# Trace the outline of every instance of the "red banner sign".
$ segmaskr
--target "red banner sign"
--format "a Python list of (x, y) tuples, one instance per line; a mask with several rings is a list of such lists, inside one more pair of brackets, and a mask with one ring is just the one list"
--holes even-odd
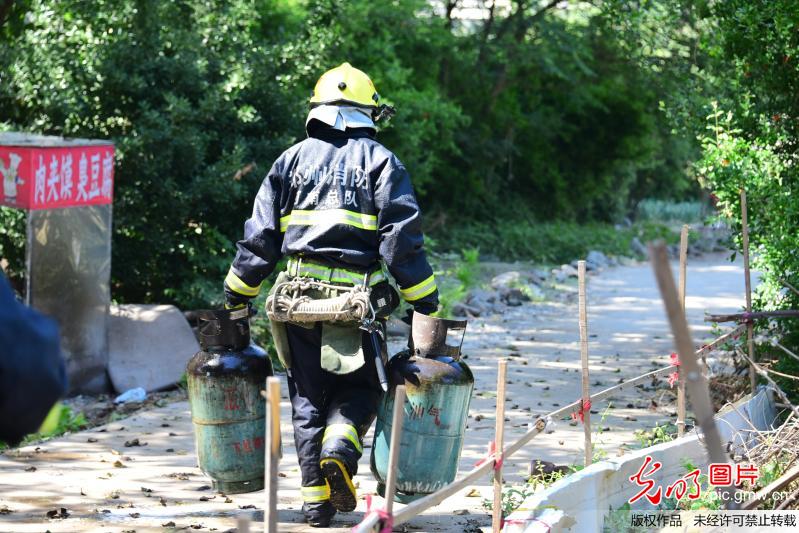
[(105, 204), (111, 203), (113, 198), (114, 146), (110, 145), (55, 147), (0, 146), (0, 176), (2, 180), (2, 190), (0, 196), (0, 204), (30, 210)]

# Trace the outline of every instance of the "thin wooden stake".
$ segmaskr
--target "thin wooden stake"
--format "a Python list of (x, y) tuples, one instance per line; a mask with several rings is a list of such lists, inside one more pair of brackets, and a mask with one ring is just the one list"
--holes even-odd
[(237, 522), (237, 530), (236, 528), (237, 533), (250, 533), (250, 519), (248, 515), (243, 515), (238, 517)]
[[(578, 261), (579, 327), (581, 346), (582, 382), (582, 408), (590, 404), (589, 375), (588, 342), (588, 326), (586, 306), (586, 262), (583, 260)], [(587, 467), (592, 463), (593, 455), (591, 438), (590, 415), (590, 408), (584, 410), (584, 425), (585, 451), (584, 463)]]
[[(751, 293), (751, 280), (749, 256), (749, 238), (748, 219), (746, 191), (742, 188), (740, 192), (741, 204), (742, 238), (744, 265), (746, 300), (746, 312), (750, 314), (752, 310)], [(755, 362), (753, 331), (753, 324), (750, 320), (747, 324), (747, 341), (749, 357)], [(749, 372), (751, 391), (754, 396), (757, 384), (757, 375), (753, 365), (750, 365)]]
[[(679, 297), (682, 310), (685, 314), (686, 287), (687, 277), (687, 258), (689, 226), (683, 224), (681, 233), (680, 250), (679, 291)], [(684, 372), (678, 367), (678, 374), (679, 378), (678, 382), (677, 399), (677, 425), (678, 437), (682, 437), (685, 433), (686, 417), (685, 386), (685, 381)]]
[(392, 514), (398, 474), (401, 439), (406, 392), (404, 385), (398, 385), (395, 390), (389, 457), (386, 479), (385, 497), (386, 501), (385, 510), (390, 514)]
[[(693, 342), (683, 310), (681, 306), (671, 270), (665, 245), (661, 243), (650, 246), (650, 255), (654, 271), (672, 331), (682, 370), (685, 374), (687, 392), (690, 396), (694, 414), (704, 436), (704, 441), (711, 463), (729, 463), (729, 457), (725, 454), (719, 432), (715, 420), (707, 382), (699, 366), (693, 346)], [(731, 509), (737, 506), (733, 494), (735, 490), (734, 486), (717, 487), (722, 493), (722, 501), (727, 502), (727, 508)]]
[[(497, 393), (495, 431), (495, 452), (498, 457), (502, 457), (504, 442), (505, 408), (507, 364), (507, 359), (499, 359), (498, 364)], [(494, 473), (493, 488), (494, 492), (493, 504), (492, 531), (500, 532), (503, 518), (502, 499), (502, 471), (501, 464), (498, 468), (495, 466)]]
[(278, 470), (280, 447), (280, 383), (277, 377), (268, 377), (266, 381), (266, 423), (265, 470), (265, 490), (264, 529), (265, 533), (277, 533), (277, 504)]

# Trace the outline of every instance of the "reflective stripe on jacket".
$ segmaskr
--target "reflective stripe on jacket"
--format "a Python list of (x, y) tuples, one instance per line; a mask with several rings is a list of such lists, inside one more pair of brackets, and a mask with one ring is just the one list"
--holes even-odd
[(291, 147), (277, 159), (262, 184), (255, 200), (252, 216), (245, 223), (244, 238), (237, 243), (237, 254), (226, 279), (226, 290), (235, 294), (250, 297), (257, 295), (263, 280), (271, 273), (282, 256), (300, 256), (346, 271), (367, 272), (378, 270), (381, 259), (395, 279), (404, 298), (422, 312), (433, 312), (438, 305), (438, 293), (433, 272), (424, 253), (420, 213), (408, 172), (396, 156), (374, 139), (369, 129), (343, 131), (318, 127), (310, 137)]

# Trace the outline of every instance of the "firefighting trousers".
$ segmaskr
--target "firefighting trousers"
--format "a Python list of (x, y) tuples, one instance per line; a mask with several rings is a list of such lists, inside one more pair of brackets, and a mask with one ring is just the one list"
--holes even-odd
[(292, 365), (287, 379), (292, 410), (292, 419), (298, 460), (301, 470), (303, 500), (307, 503), (320, 502), (329, 499), (329, 491), (320, 466), (320, 459), (332, 457), (341, 461), (347, 468), (351, 477), (356, 474), (358, 461), (363, 453), (363, 437), (374, 420), (382, 393), (375, 369), (375, 356), (365, 332), (362, 339), (366, 365), (349, 374), (339, 375), (328, 372), (321, 367), (322, 323), (316, 323), (312, 329), (286, 323), (288, 341), (292, 359)]

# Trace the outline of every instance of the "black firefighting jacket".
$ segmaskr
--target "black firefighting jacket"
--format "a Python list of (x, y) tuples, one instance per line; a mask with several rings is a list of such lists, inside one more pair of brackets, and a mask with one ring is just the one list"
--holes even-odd
[(424, 253), (420, 211), (407, 170), (395, 155), (375, 140), (371, 129), (349, 129), (344, 132), (327, 127), (318, 127), (318, 122), (309, 137), (288, 149), (277, 159), (263, 182), (255, 200), (252, 216), (245, 223), (244, 238), (237, 243), (237, 253), (224, 284), (228, 296), (252, 297), (258, 294), (262, 282), (271, 273), (282, 256), (302, 257), (304, 261), (316, 261), (334, 268), (363, 273), (379, 270), (381, 260), (395, 279), (402, 295), (418, 311), (429, 314), (438, 307), (438, 292), (432, 270)]

